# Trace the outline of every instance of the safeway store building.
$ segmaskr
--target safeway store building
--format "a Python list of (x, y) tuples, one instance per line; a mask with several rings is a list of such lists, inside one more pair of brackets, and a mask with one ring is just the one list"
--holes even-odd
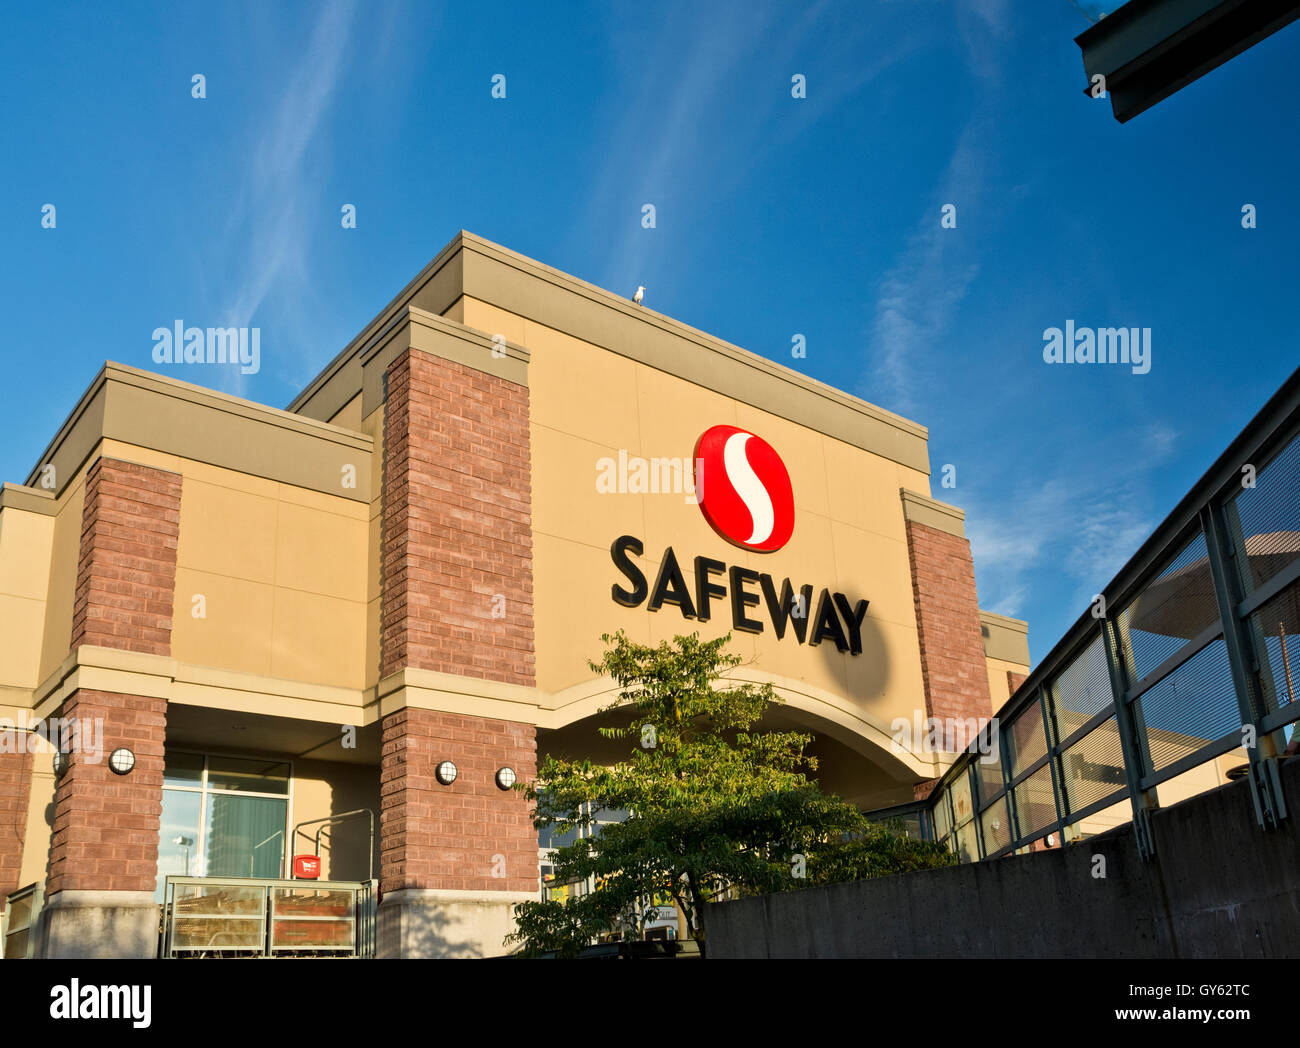
[[(981, 612), (961, 511), (932, 497), (925, 428), (473, 235), (461, 233), (283, 411), (195, 386), (201, 368), (104, 366), (24, 482), (0, 493), (0, 715), (17, 725), (0, 754), (0, 894), (10, 893), (6, 951), (41, 956), (146, 956), (317, 948), (357, 952), (368, 935), (380, 956), (498, 955), (516, 902), (538, 897), (544, 849), (513, 779), (531, 780), (542, 751), (616, 758), (594, 729), (616, 692), (588, 668), (613, 630), (653, 644), (679, 633), (732, 634), (742, 679), (773, 683), (784, 702), (773, 722), (813, 730), (822, 786), (870, 809), (907, 801), (951, 761), (896, 725), (987, 719), (1029, 670), (1025, 623)], [(335, 899), (368, 898), (373, 876), (382, 895), (374, 928), (330, 927)], [(301, 853), (320, 854), (319, 887), (284, 885)], [(60, 758), (34, 740), (52, 723), (78, 726)]]

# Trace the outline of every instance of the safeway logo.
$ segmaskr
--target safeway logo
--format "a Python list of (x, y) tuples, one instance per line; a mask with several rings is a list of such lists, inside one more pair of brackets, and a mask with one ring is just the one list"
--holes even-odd
[(794, 525), (794, 504), (791, 480), (784, 464), (774, 449), (760, 437), (734, 426), (720, 425), (709, 428), (699, 439), (695, 451), (695, 485), (698, 502), (707, 521), (723, 538), (739, 547), (760, 552), (773, 552), (783, 547), (791, 537)]

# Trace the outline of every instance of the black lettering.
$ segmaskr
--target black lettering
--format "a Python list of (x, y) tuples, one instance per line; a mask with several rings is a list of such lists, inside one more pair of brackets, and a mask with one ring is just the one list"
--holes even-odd
[(711, 582), (710, 576), (715, 573), (720, 574), (727, 572), (726, 563), (702, 556), (696, 556), (694, 561), (696, 588), (697, 620), (705, 623), (711, 618), (710, 605), (711, 598), (720, 598), (726, 595), (726, 588)]
[(622, 589), (617, 583), (611, 587), (611, 594), (615, 602), (622, 606), (633, 608), (638, 606), (645, 600), (648, 590), (647, 584), (644, 574), (631, 560), (628, 553), (639, 556), (644, 552), (643, 542), (635, 537), (624, 535), (616, 539), (611, 547), (611, 554), (615, 565), (634, 586), (630, 591)]
[(849, 630), (849, 636), (850, 652), (855, 655), (862, 653), (861, 624), (870, 601), (864, 599), (858, 601), (856, 607), (852, 607), (847, 597), (841, 593), (836, 593), (833, 598)]
[(809, 644), (813, 646), (820, 644), (823, 639), (833, 639), (838, 650), (842, 652), (847, 651), (849, 646), (840, 623), (839, 617), (835, 609), (835, 603), (827, 590), (823, 589), (819, 598), (815, 629)]
[(760, 598), (758, 594), (744, 590), (745, 584), (759, 581), (759, 574), (753, 570), (733, 565), (729, 572), (733, 626), (740, 631), (759, 635), (763, 629), (761, 621), (748, 618), (745, 609), (758, 605)]
[(777, 595), (772, 578), (766, 574), (762, 574), (760, 580), (768, 609), (778, 639), (783, 639), (787, 625), (787, 620), (792, 624), (799, 644), (804, 644), (808, 620), (808, 610), (811, 606), (812, 594), (812, 585), (804, 585), (801, 590), (803, 615), (793, 615), (794, 595), (789, 579), (783, 579), (781, 593)]
[(647, 606), (648, 611), (657, 611), (666, 603), (678, 605), (684, 618), (695, 618), (695, 610), (687, 585), (672, 548), (668, 547), (665, 551), (663, 560), (653, 593)]

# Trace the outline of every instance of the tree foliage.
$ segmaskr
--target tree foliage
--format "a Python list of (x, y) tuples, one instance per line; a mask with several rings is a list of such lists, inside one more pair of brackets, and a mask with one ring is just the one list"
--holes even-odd
[(618, 699), (600, 712), (615, 712), (614, 724), (598, 729), (604, 737), (628, 743), (628, 757), (608, 767), (587, 759), (545, 758), (534, 783), (520, 786), (535, 803), (534, 825), (564, 834), (580, 826), (588, 834), (597, 808), (628, 812), (626, 821), (604, 824), (597, 836), (582, 836), (553, 855), (555, 884), (595, 882), (597, 891), (564, 899), (523, 903), (516, 908), (518, 931), (510, 938), (530, 953), (550, 951), (568, 955), (602, 935), (628, 930), (654, 899), (672, 897), (694, 937), (704, 941), (703, 906), (724, 896), (760, 894), (947, 864), (953, 860), (940, 846), (905, 838), (867, 821), (854, 805), (821, 792), (805, 773), (816, 771), (816, 759), (805, 754), (811, 734), (757, 729), (764, 712), (781, 702), (772, 687), (727, 679), (741, 658), (724, 650), (730, 635), (706, 642), (692, 634), (650, 647), (631, 642), (623, 632), (601, 637), (608, 649), (592, 669), (613, 679), (620, 689)]

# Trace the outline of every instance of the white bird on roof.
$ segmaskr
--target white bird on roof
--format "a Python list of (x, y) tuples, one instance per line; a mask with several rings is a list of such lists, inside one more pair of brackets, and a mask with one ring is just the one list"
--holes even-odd
[(634, 295), (633, 298), (634, 303), (640, 305), (643, 299), (645, 290), (644, 286), (638, 286)]

